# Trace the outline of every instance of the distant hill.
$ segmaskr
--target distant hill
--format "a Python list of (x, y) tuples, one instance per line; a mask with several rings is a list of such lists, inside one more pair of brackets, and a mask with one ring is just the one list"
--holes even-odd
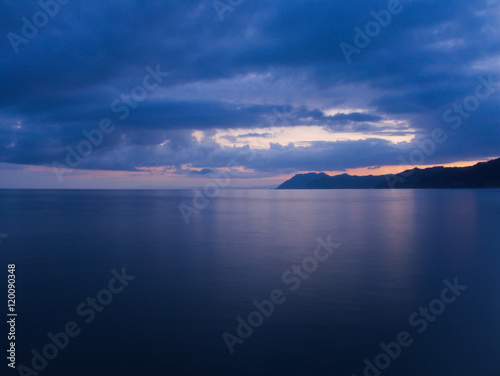
[(415, 168), (396, 174), (373, 176), (354, 176), (347, 174), (332, 176), (322, 173), (316, 173), (298, 174), (281, 184), (277, 189), (373, 189), (404, 188), (500, 188), (500, 158), (486, 162), (482, 162), (470, 167), (453, 168), (435, 167), (423, 169)]
[(310, 173), (306, 174), (298, 174), (281, 184), (277, 189), (307, 189), (308, 185), (312, 182), (319, 179), (326, 178), (331, 178), (330, 176), (324, 173)]

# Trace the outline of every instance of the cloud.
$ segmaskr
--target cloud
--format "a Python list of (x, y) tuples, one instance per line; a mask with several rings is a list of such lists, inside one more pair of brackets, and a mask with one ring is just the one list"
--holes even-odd
[(215, 172), (213, 170), (204, 168), (205, 169), (199, 170), (191, 170), (190, 169), (189, 174), (194, 175), (207, 175)]
[[(61, 8), (16, 54), (6, 35), (11, 32), (22, 35), (23, 16), (30, 20), (41, 7), (35, 2), (1, 1), (0, 34), (4, 36), (0, 49), (0, 162), (14, 164), (50, 165), (65, 158), (68, 146), (74, 148), (83, 140), (82, 131), (94, 129), (102, 118), (109, 117), (117, 128), (76, 168), (132, 170), (145, 167), (190, 165), (194, 168), (212, 169), (223, 166), (242, 150), (219, 145), (212, 136), (217, 129), (250, 129), (246, 134), (224, 136), (233, 143), (243, 138), (272, 138), (268, 127), (321, 126), (330, 131), (365, 135), (358, 140), (330, 142), (312, 141), (305, 146), (272, 144), (269, 149), (258, 151), (253, 161), (242, 161), (245, 167), (258, 173), (273, 174), (296, 170), (330, 170), (399, 163), (398, 156), (409, 151), (415, 144), (389, 142), (386, 135), (426, 137), (437, 127), (444, 128), (450, 138), (428, 159), (429, 164), (498, 156), (500, 95), (498, 89), (454, 132), (442, 117), (446, 110), (474, 93), (479, 77), (495, 72), (500, 60), (499, 5), (489, 0), (446, 0), (401, 1), (403, 9), (348, 65), (339, 46), (341, 42), (352, 43), (357, 28), (374, 19), (370, 12), (386, 9), (387, 1), (352, 0), (349, 4), (339, 1), (255, 1), (242, 3), (219, 22), (211, 1), (166, 2), (73, 0)], [(124, 119), (111, 107), (143, 82), (147, 66), (158, 66), (168, 74), (157, 88), (129, 106), (130, 114)], [(196, 140), (193, 130), (202, 130), (207, 136), (202, 140)]]

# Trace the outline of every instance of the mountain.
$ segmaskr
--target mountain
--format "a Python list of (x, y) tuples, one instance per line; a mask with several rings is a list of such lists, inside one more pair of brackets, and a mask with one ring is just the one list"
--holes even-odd
[(331, 178), (330, 176), (324, 173), (308, 173), (306, 174), (298, 174), (281, 184), (277, 189), (307, 189), (308, 184), (318, 179), (327, 178)]
[(355, 189), (353, 188), (366, 189), (373, 188), (385, 182), (385, 176), (352, 176), (348, 174), (343, 174), (336, 176), (332, 177), (330, 176), (324, 177), (311, 181), (309, 185), (309, 189)]
[(473, 166), (457, 168), (434, 167), (423, 169), (415, 168), (396, 174), (373, 176), (353, 176), (346, 174), (331, 176), (324, 173), (316, 173), (298, 174), (281, 184), (277, 189), (355, 189), (422, 188), (500, 188), (500, 158), (486, 162), (481, 162)]

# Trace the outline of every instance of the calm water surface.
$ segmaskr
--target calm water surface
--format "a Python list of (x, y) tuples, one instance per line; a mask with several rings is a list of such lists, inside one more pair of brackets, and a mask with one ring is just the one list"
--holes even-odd
[[(186, 224), (179, 211), (178, 204), (192, 205), (193, 191), (100, 191), (0, 190), (0, 232), (10, 235), (0, 243), (0, 258), (5, 275), (8, 263), (17, 264), (17, 362), (31, 367), (32, 349), (40, 351), (50, 340), (46, 334), (61, 332), (68, 321), (75, 321), (81, 330), (39, 375), (296, 375), (363, 376), (366, 358), (373, 363), (382, 350), (379, 343), (391, 343), (405, 330), (412, 340), (380, 375), (410, 376), (433, 375), (500, 375), (500, 190), (439, 190), (223, 191)], [(241, 344), (236, 344), (232, 356), (221, 335), (226, 332), (237, 335), (238, 317), (246, 319), (256, 309), (252, 302), (266, 300), (275, 289), (282, 290), (286, 300)], [(294, 292), (282, 279), (283, 273), (314, 255), (318, 237), (328, 238), (341, 245), (306, 278)], [(112, 269), (123, 270), (136, 277), (86, 324), (89, 315), (79, 315), (75, 309), (109, 285)], [(442, 311), (424, 324), (413, 325), (408, 321), (412, 314), (441, 296), (445, 278), (452, 282), (457, 278), (459, 284), (469, 286), (452, 302), (443, 307), (436, 301), (433, 308)]]

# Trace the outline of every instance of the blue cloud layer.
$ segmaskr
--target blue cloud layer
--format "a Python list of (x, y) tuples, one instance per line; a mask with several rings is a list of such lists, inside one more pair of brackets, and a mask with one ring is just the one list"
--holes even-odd
[[(32, 38), (26, 38), (22, 27), (46, 6), (34, 1), (1, 1), (0, 30), (4, 42), (0, 45), (0, 162), (51, 166), (54, 161), (64, 161), (68, 147), (75, 148), (84, 138), (81, 131), (95, 129), (103, 118), (111, 119), (115, 127), (76, 168), (133, 170), (139, 167), (191, 165), (202, 168), (222, 167), (241, 153), (238, 148), (223, 148), (210, 138), (215, 129), (248, 128), (250, 133), (265, 133), (269, 126), (321, 125), (331, 132), (370, 133), (374, 138), (356, 141), (314, 142), (307, 147), (273, 145), (267, 150), (259, 150), (252, 161), (241, 161), (245, 166), (258, 172), (274, 174), (299, 170), (330, 170), (399, 163), (399, 157), (418, 147), (416, 143), (392, 143), (382, 138), (388, 129), (384, 120), (391, 119), (408, 123), (419, 139), (427, 138), (436, 127), (444, 129), (449, 139), (426, 157), (427, 164), (486, 158), (499, 155), (499, 95), (496, 89), (465, 117), (459, 129), (454, 129), (442, 117), (446, 111), (475, 93), (480, 77), (496, 76), (500, 55), (499, 8), (495, 2), (486, 0), (457, 0), (401, 1), (402, 10), (348, 63), (339, 45), (343, 42), (353, 45), (357, 26), (362, 30), (375, 17), (370, 13), (386, 10), (389, 1), (245, 1), (224, 14), (221, 22), (211, 1), (70, 1), (64, 4), (41, 0), (54, 13)], [(165, 72), (154, 89), (143, 89), (156, 81), (145, 81), (147, 67)], [(206, 137), (200, 142), (192, 136), (192, 130), (204, 130)], [(29, 41), (17, 44), (12, 42), (13, 34)], [(343, 108), (342, 112), (328, 116), (326, 109)], [(403, 135), (410, 130), (403, 127), (393, 129)]]

